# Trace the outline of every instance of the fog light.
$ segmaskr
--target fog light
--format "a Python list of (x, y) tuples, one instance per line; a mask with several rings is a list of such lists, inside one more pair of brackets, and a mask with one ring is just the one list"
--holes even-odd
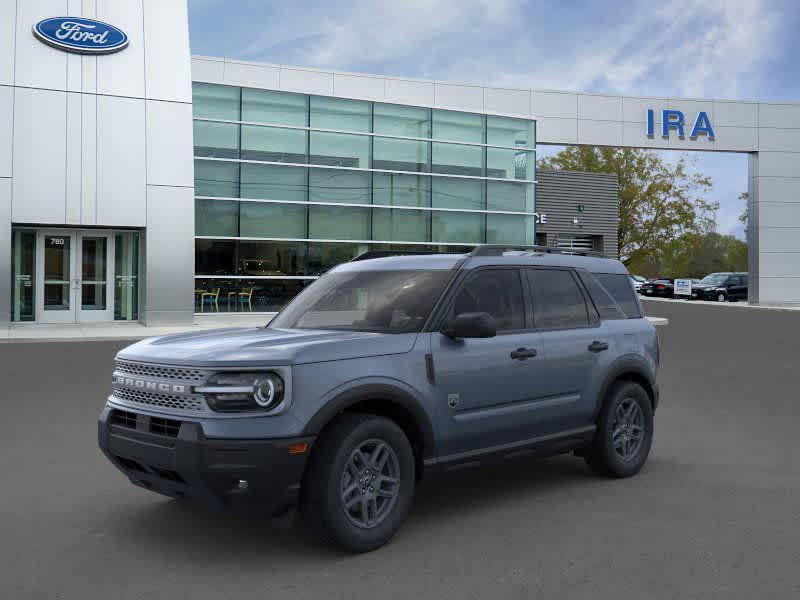
[(239, 480), (238, 483), (237, 487), (238, 489), (243, 491), (248, 489), (249, 488), (249, 484), (247, 480)]

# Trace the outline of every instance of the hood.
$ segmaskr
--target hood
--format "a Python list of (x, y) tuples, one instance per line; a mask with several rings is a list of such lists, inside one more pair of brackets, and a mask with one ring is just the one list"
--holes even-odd
[(125, 348), (118, 353), (118, 358), (122, 359), (171, 365), (208, 366), (216, 367), (233, 366), (287, 365), (349, 359), (380, 355), (398, 354), (410, 351), (418, 334), (389, 334), (343, 331), (271, 329), (259, 327), (255, 328), (234, 328), (175, 334), (145, 339)]

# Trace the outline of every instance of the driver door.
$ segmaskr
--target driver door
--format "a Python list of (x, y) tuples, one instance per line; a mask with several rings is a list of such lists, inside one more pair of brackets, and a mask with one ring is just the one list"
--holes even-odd
[(435, 399), (437, 412), (443, 416), (441, 454), (448, 455), (480, 449), (533, 437), (538, 434), (536, 404), (543, 388), (542, 381), (545, 377), (543, 359), (537, 355), (540, 351), (540, 335), (529, 328), (526, 306), (527, 299), (519, 268), (487, 268), (470, 273), (454, 292), (444, 323), (461, 313), (486, 312), (497, 322), (497, 336), (489, 338), (453, 339), (439, 332), (431, 333), (431, 350), (435, 371)]

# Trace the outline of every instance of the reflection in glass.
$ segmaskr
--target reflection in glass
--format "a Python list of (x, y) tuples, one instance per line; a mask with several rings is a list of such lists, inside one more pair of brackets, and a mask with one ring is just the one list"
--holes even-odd
[(373, 168), (378, 169), (405, 171), (413, 171), (428, 172), (428, 149), (429, 143), (422, 141), (374, 137)]
[(70, 309), (70, 281), (71, 271), (70, 264), (71, 250), (70, 246), (71, 238), (67, 236), (58, 236), (46, 235), (44, 239), (44, 311), (65, 311)]
[(369, 160), (370, 138), (366, 136), (311, 131), (310, 137), (310, 163), (320, 165), (359, 168), (369, 168)]
[(114, 314), (114, 320), (138, 320), (139, 260), (139, 232), (120, 232), (115, 235), (115, 281)]
[(195, 235), (206, 236), (235, 237), (239, 235), (239, 229), (238, 214), (239, 210), (237, 201), (199, 199), (195, 199)]
[(370, 239), (370, 209), (344, 206), (325, 206), (311, 205), (309, 209), (309, 238), (352, 240), (363, 240)]
[(228, 162), (204, 160), (195, 160), (194, 168), (195, 182), (195, 195), (200, 196), (223, 197), (235, 198), (239, 196), (239, 164), (232, 162)]
[(370, 173), (366, 172), (334, 169), (311, 169), (309, 176), (309, 200), (313, 202), (336, 202), (360, 204), (370, 204)]
[(535, 157), (532, 152), (509, 149), (487, 148), (487, 170), (486, 175), (489, 177), (513, 179), (524, 179), (528, 180), (533, 179), (533, 170)]
[(107, 283), (106, 279), (107, 259), (107, 237), (81, 237), (81, 310), (106, 310), (107, 302)]
[(192, 103), (193, 113), (195, 117), (230, 120), (239, 121), (240, 93), (240, 88), (236, 87), (218, 85), (203, 83), (192, 83)]
[(437, 173), (443, 173), (472, 176), (483, 176), (484, 172), (483, 165), (483, 148), (479, 146), (474, 146), (440, 143), (432, 143), (432, 172)]
[(307, 275), (314, 276), (318, 276), (323, 274), (330, 269), (341, 263), (346, 262), (367, 251), (370, 247), (366, 244), (328, 243), (316, 243), (312, 242), (308, 244), (307, 265)]
[(301, 238), (306, 238), (306, 215), (307, 209), (306, 205), (290, 204), (279, 204), (242, 201), (240, 205), (240, 236), (247, 237)]
[(429, 109), (425, 108), (389, 104), (375, 103), (374, 108), (374, 132), (387, 135), (393, 135), (406, 137), (429, 138), (430, 134)]
[(252, 125), (243, 125), (241, 134), (242, 138), (241, 156), (243, 159), (273, 162), (300, 163), (306, 163), (306, 138), (307, 134), (305, 130), (277, 128)]
[(13, 268), (12, 305), (12, 321), (33, 321), (35, 317), (34, 306), (35, 256), (36, 235), (34, 231), (14, 230), (12, 240), (11, 259)]
[(532, 212), (534, 208), (534, 185), (527, 183), (489, 181), (487, 184), (487, 206), (488, 210), (527, 212)]
[(248, 164), (241, 164), (241, 194), (243, 198), (301, 201), (307, 200), (307, 186), (306, 182), (307, 170), (302, 167), (294, 167), (271, 165)]
[(446, 208), (480, 210), (484, 208), (484, 180), (435, 177), (432, 180), (432, 206), (439, 208)]
[(424, 242), (430, 240), (430, 220), (431, 216), (428, 211), (401, 209), (386, 209), (374, 208), (373, 214), (372, 239), (391, 241), (419, 241)]
[(239, 124), (198, 121), (194, 121), (194, 150), (196, 156), (224, 158), (239, 158)]
[(370, 103), (365, 101), (352, 100), (328, 97), (312, 96), (310, 111), (310, 127), (320, 129), (332, 129), (345, 131), (370, 132)]
[(493, 116), (487, 116), (487, 143), (491, 145), (518, 147), (535, 147), (535, 139), (534, 132), (535, 122), (530, 120), (507, 117)]
[(202, 275), (231, 275), (235, 273), (236, 259), (235, 257), (237, 241), (217, 240), (195, 239), (195, 273)]
[(476, 143), (483, 143), (484, 137), (484, 116), (477, 114), (443, 110), (432, 110), (433, 138), (438, 140), (457, 141)]
[(487, 243), (520, 244), (533, 244), (533, 232), (532, 217), (517, 215), (487, 214)]
[(278, 124), (305, 127), (307, 123), (307, 95), (275, 91), (244, 88), (242, 92), (242, 120), (252, 122)]
[(432, 241), (437, 242), (484, 243), (484, 213), (465, 213), (432, 211)]
[(301, 276), (306, 275), (304, 270), (306, 251), (306, 242), (268, 242), (240, 241), (238, 275), (263, 276), (277, 276), (281, 275), (294, 276)]
[(431, 178), (427, 176), (389, 173), (373, 173), (373, 198), (374, 204), (406, 206), (430, 206), (430, 184)]

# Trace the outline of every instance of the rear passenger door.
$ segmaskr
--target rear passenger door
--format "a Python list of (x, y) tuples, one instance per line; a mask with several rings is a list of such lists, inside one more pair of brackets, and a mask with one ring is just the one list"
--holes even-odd
[(602, 324), (576, 273), (570, 269), (546, 268), (529, 268), (524, 270), (532, 299), (533, 319), (536, 330), (541, 334), (541, 346), (546, 373), (543, 390), (550, 404), (558, 409), (552, 412), (549, 425), (552, 431), (561, 431), (585, 426), (591, 423), (595, 407), (595, 400), (592, 396), (598, 364), (606, 361), (611, 342), (606, 326)]

